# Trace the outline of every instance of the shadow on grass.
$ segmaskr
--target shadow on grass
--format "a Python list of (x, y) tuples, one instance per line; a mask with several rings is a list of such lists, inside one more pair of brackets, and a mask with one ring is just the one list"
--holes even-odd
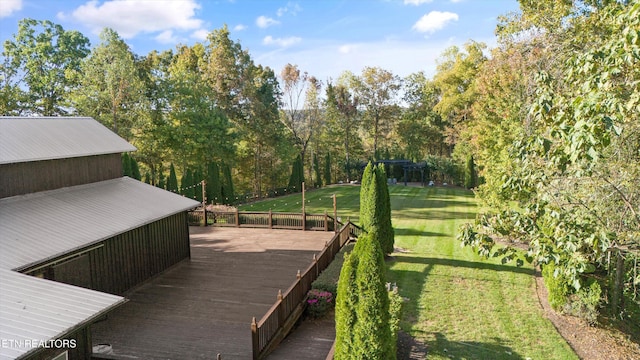
[[(414, 263), (430, 265), (440, 265), (456, 267), (474, 268), (482, 270), (503, 271), (518, 273), (523, 274), (533, 275), (534, 271), (531, 269), (506, 265), (497, 264), (481, 261), (476, 261), (478, 262), (453, 259), (434, 258), (428, 257), (403, 256), (396, 259), (400, 262)], [(422, 274), (425, 276), (428, 274)]]
[(398, 210), (392, 210), (392, 216), (402, 219), (432, 220), (444, 220), (467, 219), (475, 219), (477, 213), (473, 212), (451, 211), (432, 210), (434, 211), (418, 208)]
[(427, 350), (427, 355), (436, 355), (452, 359), (510, 359), (516, 360), (525, 358), (513, 351), (511, 347), (505, 345), (503, 340), (499, 338), (493, 338), (491, 342), (461, 341), (456, 341), (448, 340), (444, 334), (438, 332), (431, 335), (436, 339), (426, 342)]
[(413, 236), (436, 237), (445, 237), (446, 235), (447, 234), (439, 233), (435, 232), (423, 231), (413, 228), (394, 228), (395, 237), (396, 236)]

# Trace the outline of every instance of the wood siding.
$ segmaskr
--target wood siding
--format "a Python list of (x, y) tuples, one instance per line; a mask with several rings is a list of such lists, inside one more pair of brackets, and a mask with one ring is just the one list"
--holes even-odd
[(83, 157), (8, 164), (0, 164), (0, 198), (25, 194), (102, 181), (122, 177), (122, 168), (121, 153)]
[(39, 266), (38, 272), (30, 275), (45, 274), (46, 278), (57, 281), (113, 294), (121, 295), (135, 286), (156, 275), (182, 260), (190, 256), (189, 233), (186, 211), (174, 215), (129, 231), (103, 241), (94, 250), (60, 263), (53, 263), (49, 266)]

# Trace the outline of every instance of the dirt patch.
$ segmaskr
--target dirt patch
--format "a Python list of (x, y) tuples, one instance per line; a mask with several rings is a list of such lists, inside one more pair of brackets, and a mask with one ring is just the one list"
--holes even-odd
[(398, 332), (397, 355), (397, 360), (421, 360), (426, 359), (427, 349), (426, 344), (412, 337), (408, 334), (401, 330)]
[(581, 359), (588, 360), (610, 359), (611, 360), (635, 360), (640, 359), (640, 345), (632, 342), (626, 336), (617, 330), (591, 326), (585, 321), (576, 317), (559, 314), (552, 309), (548, 301), (548, 293), (543, 281), (540, 271), (536, 271), (536, 289), (540, 304), (544, 311), (546, 317), (550, 320), (561, 335), (573, 349)]

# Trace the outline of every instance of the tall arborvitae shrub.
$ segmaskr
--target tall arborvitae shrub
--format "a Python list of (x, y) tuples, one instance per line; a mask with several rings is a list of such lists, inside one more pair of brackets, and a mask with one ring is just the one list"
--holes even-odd
[(144, 176), (143, 179), (144, 183), (148, 184), (152, 184), (152, 182), (151, 175), (149, 171), (146, 171)]
[(323, 186), (322, 185), (322, 179), (319, 161), (317, 154), (314, 154), (313, 159), (314, 172), (315, 176), (314, 183), (314, 187), (318, 188)]
[(229, 165), (222, 163), (223, 176), (222, 191), (223, 203), (228, 205), (234, 203), (235, 198), (235, 194), (233, 184), (231, 173), (231, 169)]
[(397, 321), (390, 316), (389, 293), (386, 288), (384, 257), (379, 242), (369, 233), (360, 236), (353, 252), (346, 257), (339, 278), (335, 312), (336, 330), (336, 344), (334, 358), (338, 360), (353, 359), (395, 359), (396, 353), (394, 341), (395, 337), (392, 332), (397, 330)]
[(202, 202), (203, 198), (202, 199), (203, 193), (202, 188), (201, 183), (202, 185), (202, 180), (204, 180), (202, 173), (200, 169), (196, 169), (193, 173), (193, 181), (194, 185), (198, 185), (194, 188), (194, 195), (196, 200), (200, 202)]
[(384, 254), (391, 254), (394, 250), (394, 232), (391, 220), (391, 206), (386, 173), (383, 164), (378, 164), (376, 173), (378, 186), (377, 188), (378, 192), (376, 195), (376, 203), (380, 205), (376, 210), (376, 216), (380, 218), (376, 222), (380, 228), (380, 243)]
[(327, 153), (325, 157), (324, 172), (324, 185), (328, 185), (332, 184), (331, 173), (331, 158), (330, 153)]
[(124, 152), (122, 156), (122, 164), (123, 176), (133, 177), (132, 176), (131, 159), (128, 153)]
[(193, 173), (191, 169), (187, 169), (184, 174), (181, 181), (181, 191), (182, 195), (188, 198), (193, 199), (195, 196), (195, 189), (193, 177)]
[(383, 165), (375, 166), (370, 162), (365, 169), (362, 179), (360, 197), (360, 223), (362, 227), (378, 241), (384, 254), (389, 254), (393, 252), (394, 246), (394, 233), (391, 222), (391, 218), (390, 201), (385, 171)]
[(156, 185), (156, 186), (162, 189), (166, 189), (167, 185), (166, 184), (165, 177), (163, 173), (160, 173), (158, 177), (158, 181)]
[(356, 359), (395, 359), (390, 328), (389, 315), (389, 296), (386, 288), (385, 269), (384, 257), (379, 242), (369, 234), (359, 237), (354, 250), (358, 257), (358, 261), (356, 273), (356, 284), (358, 291), (358, 300), (356, 308), (356, 321), (353, 328), (355, 347), (353, 351)]
[(469, 155), (465, 166), (464, 179), (464, 184), (465, 188), (469, 189), (474, 188), (477, 184), (477, 177), (473, 155)]
[(374, 212), (373, 205), (371, 202), (371, 198), (370, 194), (372, 186), (372, 182), (376, 180), (373, 171), (374, 171), (374, 167), (372, 163), (369, 163), (366, 167), (363, 174), (361, 183), (360, 196), (360, 213), (359, 217), (361, 226), (368, 231), (372, 224), (374, 219), (373, 218)]
[(166, 190), (171, 191), (177, 193), (179, 191), (177, 178), (174, 165), (171, 162), (170, 167), (169, 176), (167, 180), (166, 189)]
[(187, 178), (187, 172), (188, 171), (184, 170), (180, 179), (179, 188), (179, 193), (183, 195), (184, 196), (186, 196)]
[(207, 183), (206, 185), (208, 202), (211, 203), (219, 204), (223, 203), (222, 198), (222, 189), (220, 177), (220, 173), (218, 165), (214, 162), (210, 162), (207, 167)]
[(352, 252), (345, 254), (344, 261), (340, 274), (338, 283), (335, 309), (336, 337), (334, 359), (350, 359), (356, 346), (354, 339), (354, 334), (353, 330), (356, 322), (356, 307), (358, 303), (358, 290), (356, 284), (356, 270), (358, 263), (357, 255)]
[(129, 156), (129, 160), (131, 169), (131, 173), (130, 177), (132, 177), (132, 178), (140, 181), (141, 179), (141, 175), (139, 167), (137, 162), (133, 157)]
[(304, 178), (303, 169), (302, 159), (300, 155), (298, 155), (292, 166), (292, 169), (288, 185), (288, 190), (291, 192), (300, 192), (302, 189), (302, 182), (304, 182)]

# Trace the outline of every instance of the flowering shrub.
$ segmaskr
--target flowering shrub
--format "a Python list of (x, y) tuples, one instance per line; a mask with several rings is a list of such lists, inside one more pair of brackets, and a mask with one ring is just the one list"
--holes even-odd
[(309, 291), (307, 299), (307, 314), (314, 318), (320, 318), (324, 316), (327, 312), (333, 308), (334, 304), (333, 294), (330, 292), (317, 289), (313, 289)]

